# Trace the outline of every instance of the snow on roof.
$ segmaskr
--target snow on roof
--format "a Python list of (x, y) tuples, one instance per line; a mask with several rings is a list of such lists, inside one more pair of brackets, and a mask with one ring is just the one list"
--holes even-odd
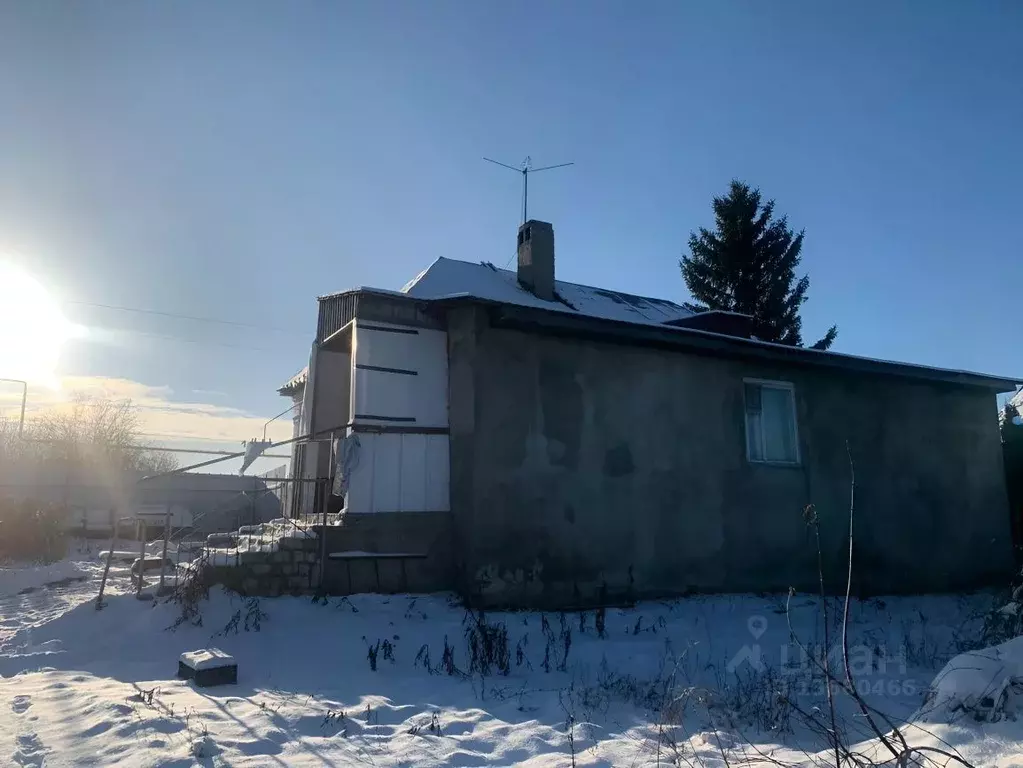
[(1015, 407), (1021, 411), (1023, 411), (1023, 389), (1021, 389), (1008, 401), (1013, 404)]
[(515, 272), (498, 268), (489, 263), (474, 263), (440, 257), (402, 288), (402, 293), (414, 298), (425, 299), (437, 299), (458, 296), (466, 296), (508, 304), (552, 310), (624, 322), (659, 325), (669, 321), (690, 317), (695, 313), (671, 301), (640, 296), (556, 280), (555, 291), (560, 301), (547, 301), (540, 299), (520, 285)]
[(306, 384), (308, 377), (308, 365), (296, 374), (277, 390), (281, 394), (289, 394), (297, 390)]

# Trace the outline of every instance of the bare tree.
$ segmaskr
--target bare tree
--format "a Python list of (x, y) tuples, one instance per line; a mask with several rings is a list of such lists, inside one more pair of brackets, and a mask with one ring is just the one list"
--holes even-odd
[(103, 400), (79, 395), (67, 407), (51, 409), (26, 423), (23, 441), (17, 438), (17, 423), (0, 421), (0, 460), (15, 462), (26, 461), (50, 462), (57, 461), (84, 468), (140, 472), (146, 474), (171, 470), (177, 467), (177, 462), (172, 455), (143, 448), (138, 407), (129, 400)]

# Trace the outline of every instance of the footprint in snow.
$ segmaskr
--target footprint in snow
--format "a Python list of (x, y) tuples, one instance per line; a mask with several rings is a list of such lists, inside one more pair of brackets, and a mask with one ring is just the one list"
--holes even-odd
[(28, 710), (32, 704), (30, 696), (24, 695), (18, 695), (14, 697), (11, 707), (16, 714), (22, 714)]
[(12, 756), (14, 763), (25, 768), (42, 768), (44, 763), (45, 749), (42, 743), (35, 733), (29, 733), (18, 736), (17, 741), (18, 747)]

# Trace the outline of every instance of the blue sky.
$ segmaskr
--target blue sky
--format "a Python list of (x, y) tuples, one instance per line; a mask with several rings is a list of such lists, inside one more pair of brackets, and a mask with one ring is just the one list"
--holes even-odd
[(813, 341), (832, 323), (839, 324), (838, 352), (1023, 376), (1023, 355), (1010, 342), (1019, 323), (1020, 259), (1018, 181), (1023, 175), (1023, 5), (1012, 2), (813, 3), (809, 2), (277, 2), (73, 3), (38, 1), (0, 4), (0, 247), (64, 301), (110, 304), (249, 323), (260, 329), (65, 305), (69, 318), (102, 331), (67, 343), (59, 370), (68, 377), (109, 377), (154, 388), (168, 401), (205, 403), (267, 418), (287, 405), (274, 390), (306, 362), (318, 295), (358, 285), (398, 288), (437, 256), (505, 263), (511, 257), (519, 214), (519, 178), (480, 160), (484, 155), (514, 164), (529, 154), (537, 164), (574, 161), (576, 166), (535, 177), (530, 213), (555, 223), (559, 278), (681, 300), (688, 298), (676, 264), (692, 229), (711, 223), (710, 200), (736, 176), (760, 187), (806, 236), (803, 267), (812, 276), (803, 335)]

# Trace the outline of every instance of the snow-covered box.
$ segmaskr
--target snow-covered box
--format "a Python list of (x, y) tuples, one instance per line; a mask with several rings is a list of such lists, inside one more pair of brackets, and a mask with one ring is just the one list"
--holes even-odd
[(187, 680), (193, 680), (196, 685), (201, 687), (228, 684), (233, 684), (237, 682), (237, 665), (233, 657), (217, 648), (209, 648), (183, 653), (179, 656), (178, 677)]

